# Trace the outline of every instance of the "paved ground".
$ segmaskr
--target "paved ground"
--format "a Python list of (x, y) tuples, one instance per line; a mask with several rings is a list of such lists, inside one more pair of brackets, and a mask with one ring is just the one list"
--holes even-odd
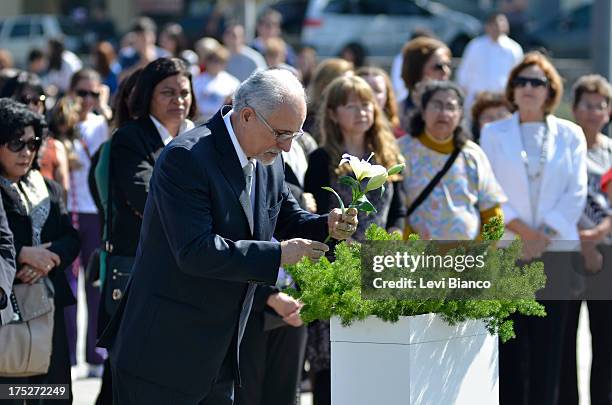
[[(79, 346), (78, 365), (72, 369), (73, 381), (74, 405), (93, 405), (99, 389), (100, 383), (100, 379), (88, 378), (83, 378), (87, 373), (87, 367), (84, 361), (84, 337), (80, 332), (85, 328), (80, 328), (78, 348)], [(589, 384), (588, 373), (591, 361), (590, 342), (590, 334), (588, 326), (588, 319), (585, 308), (583, 305), (580, 320), (578, 340), (579, 385), (581, 398), (580, 405), (586, 405), (590, 404), (588, 388)], [(85, 325), (86, 321), (86, 312), (81, 308), (79, 308), (78, 315), (79, 325)], [(302, 394), (301, 405), (312, 405), (312, 400), (310, 394)], [(84, 302), (84, 298), (82, 290), (82, 286), (80, 286), (79, 302)]]

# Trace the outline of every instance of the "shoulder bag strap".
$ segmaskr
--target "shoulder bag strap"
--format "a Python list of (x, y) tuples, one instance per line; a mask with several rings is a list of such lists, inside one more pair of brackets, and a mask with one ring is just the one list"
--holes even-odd
[(448, 171), (457, 158), (462, 148), (455, 148), (445, 163), (443, 167), (432, 179), (418, 196), (412, 203), (408, 209), (406, 217), (409, 217), (427, 198), (443, 177)]

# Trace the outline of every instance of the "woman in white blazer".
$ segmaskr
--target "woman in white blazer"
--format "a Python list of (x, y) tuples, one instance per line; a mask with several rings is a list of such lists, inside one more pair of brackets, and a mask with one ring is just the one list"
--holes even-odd
[(568, 292), (571, 272), (571, 251), (579, 246), (578, 223), (585, 204), (587, 191), (586, 144), (582, 130), (577, 125), (551, 115), (561, 99), (563, 88), (561, 79), (553, 65), (541, 53), (533, 52), (526, 55), (523, 61), (512, 70), (507, 83), (506, 96), (517, 111), (509, 118), (486, 125), (482, 130), (481, 145), (490, 161), (495, 176), (508, 198), (502, 206), (506, 228), (505, 238), (514, 238), (517, 234), (524, 241), (523, 260), (542, 258), (548, 278), (547, 288), (540, 297), (550, 299), (541, 301), (548, 315), (544, 318), (516, 316), (514, 320), (517, 338), (500, 346), (500, 404), (556, 404), (558, 399), (560, 368), (564, 326), (567, 313), (567, 301), (560, 301), (564, 292)]

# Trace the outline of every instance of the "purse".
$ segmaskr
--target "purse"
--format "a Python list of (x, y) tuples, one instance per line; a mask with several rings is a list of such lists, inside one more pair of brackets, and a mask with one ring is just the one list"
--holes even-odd
[(104, 303), (106, 311), (111, 317), (116, 311), (119, 305), (120, 301), (124, 295), (134, 262), (134, 257), (128, 256), (121, 256), (109, 254), (108, 253), (106, 262), (107, 266), (105, 285), (103, 290), (105, 302)]
[(0, 328), (0, 377), (28, 377), (47, 373), (50, 365), (54, 324), (54, 313), (55, 307), (51, 290), (44, 280), (33, 285), (25, 284), (14, 284), (10, 298), (11, 304), (18, 319)]

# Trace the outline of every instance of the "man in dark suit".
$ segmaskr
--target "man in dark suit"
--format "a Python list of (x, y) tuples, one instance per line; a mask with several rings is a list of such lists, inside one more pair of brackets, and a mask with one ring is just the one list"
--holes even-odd
[[(244, 82), (234, 95), (233, 108), (225, 107), (206, 124), (180, 136), (164, 149), (154, 169), (130, 286), (102, 341), (111, 347), (115, 404), (200, 404), (213, 405), (232, 404), (234, 383), (241, 384), (238, 366), (240, 344), (252, 305), (256, 284), (275, 285), (280, 265), (296, 264), (303, 256), (319, 259), (329, 248), (321, 242), (329, 233), (336, 239), (346, 239), (356, 230), (356, 210), (345, 213), (335, 209), (328, 215), (320, 216), (302, 211), (284, 183), (283, 162), (278, 156), (282, 150), (289, 151), (293, 139), (300, 134), (306, 113), (304, 88), (289, 71), (273, 69), (256, 73)], [(299, 305), (291, 302), (277, 307), (277, 313), (289, 321), (299, 318)], [(273, 233), (281, 242), (271, 241)]]
[(12, 306), (9, 302), (9, 297), (12, 287), (16, 270), (15, 263), (15, 253), (12, 233), (9, 228), (7, 219), (2, 202), (0, 197), (0, 326), (10, 322), (13, 318), (13, 311)]

